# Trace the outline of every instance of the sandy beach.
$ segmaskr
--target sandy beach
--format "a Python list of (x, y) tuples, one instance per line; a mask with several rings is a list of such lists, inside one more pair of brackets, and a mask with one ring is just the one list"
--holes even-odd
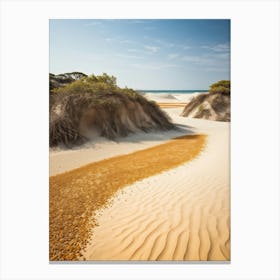
[[(170, 95), (160, 96), (150, 94), (148, 99), (156, 101), (180, 129), (166, 132), (138, 133), (114, 142), (100, 138), (73, 150), (51, 149), (50, 156), (50, 183), (51, 193), (55, 198), (59, 192), (61, 205), (71, 203), (66, 200), (71, 189), (61, 190), (66, 181), (69, 187), (76, 180), (80, 180), (79, 187), (82, 193), (87, 190), (87, 185), (100, 185), (100, 192), (107, 192), (100, 204), (93, 208), (87, 206), (88, 200), (84, 200), (80, 197), (72, 198), (73, 202), (83, 204), (83, 209), (67, 216), (69, 229), (75, 224), (76, 233), (91, 242), (81, 244), (73, 243), (68, 249), (69, 259), (73, 258), (70, 248), (83, 249), (78, 257), (82, 260), (193, 260), (209, 260), (226, 261), (230, 260), (230, 209), (229, 148), (230, 123), (188, 118), (180, 116), (184, 106), (193, 96)], [(116, 169), (117, 174), (109, 173), (103, 178), (104, 163), (116, 165), (123, 170)], [(112, 192), (108, 191), (108, 183), (120, 175), (124, 175), (112, 187)], [(49, 204), (54, 218), (58, 210), (54, 200)], [(132, 167), (142, 165), (144, 169), (135, 175)], [(151, 167), (147, 168), (140, 159), (147, 158)], [(56, 229), (54, 239), (58, 238), (60, 229)], [(100, 172), (88, 172), (89, 168), (96, 171), (100, 165)], [(82, 227), (84, 223), (88, 224), (86, 230)], [(127, 166), (123, 168), (122, 162), (127, 162)], [(102, 180), (107, 177), (106, 185)], [(100, 174), (100, 178), (96, 178), (96, 173)], [(183, 137), (179, 139), (170, 140), (176, 137)], [(172, 158), (176, 159), (173, 163)]]

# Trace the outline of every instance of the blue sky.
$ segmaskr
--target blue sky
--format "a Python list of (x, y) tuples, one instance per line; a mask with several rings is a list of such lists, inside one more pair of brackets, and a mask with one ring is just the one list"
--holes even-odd
[(118, 85), (122, 87), (126, 86), (135, 89), (208, 89), (209, 85), (219, 80), (230, 79), (230, 20), (169, 20), (165, 19), (161, 20), (152, 19), (148, 20), (139, 19), (121, 20), (116, 19), (112, 20), (93, 19), (85, 20), (85, 19), (62, 20), (50, 20), (50, 72), (56, 74), (75, 71), (98, 75), (104, 73), (116, 76)]

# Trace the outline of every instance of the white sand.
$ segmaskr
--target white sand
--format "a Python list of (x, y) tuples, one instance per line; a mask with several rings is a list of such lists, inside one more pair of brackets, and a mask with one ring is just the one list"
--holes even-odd
[(139, 133), (120, 139), (116, 141), (111, 141), (101, 137), (97, 140), (91, 142), (84, 145), (78, 149), (69, 150), (57, 149), (52, 149), (50, 153), (50, 176), (62, 173), (87, 164), (93, 162), (101, 160), (107, 158), (119, 155), (127, 154), (135, 151), (144, 149), (163, 143), (171, 138), (190, 133), (192, 132), (188, 129), (184, 129), (184, 131), (172, 131), (164, 132), (160, 131), (151, 133)]
[(172, 118), (174, 122), (181, 127), (183, 131), (155, 132), (151, 134), (141, 133), (122, 139), (119, 143), (101, 140), (91, 143), (79, 150), (51, 152), (50, 157), (50, 171), (52, 175), (81, 166), (87, 163), (157, 145), (175, 136), (197, 133), (203, 133), (208, 135), (206, 148), (196, 159), (172, 170), (145, 179), (125, 188), (116, 194), (110, 203), (110, 207), (100, 210), (96, 215), (99, 226), (93, 229), (93, 239), (84, 252), (84, 257), (88, 260), (230, 260), (230, 241), (229, 208), (230, 190), (229, 167), (229, 143), (230, 123), (219, 122), (181, 117), (182, 108), (164, 109)]
[(181, 93), (176, 94), (162, 93), (164, 94), (154, 93), (149, 93), (145, 94), (145, 96), (148, 100), (152, 100), (159, 103), (187, 103), (194, 97), (200, 94), (200, 93), (196, 92), (198, 93), (186, 94), (179, 94)]

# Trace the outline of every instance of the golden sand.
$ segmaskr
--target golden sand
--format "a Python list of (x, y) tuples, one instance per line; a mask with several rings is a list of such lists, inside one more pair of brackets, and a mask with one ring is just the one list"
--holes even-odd
[(95, 216), (98, 226), (92, 228), (92, 238), (86, 248), (82, 251), (83, 259), (94, 261), (128, 261), (230, 261), (230, 195), (229, 150), (229, 134), (225, 124), (220, 128), (210, 131), (207, 135), (207, 144), (203, 150), (196, 159), (161, 173), (136, 182), (118, 191), (109, 202), (110, 206), (96, 211)]
[(166, 143), (154, 147), (139, 151), (126, 155), (119, 156), (89, 164), (85, 166), (56, 176), (50, 177), (50, 215), (49, 219), (50, 243), (50, 260), (77, 260), (81, 255), (81, 250), (84, 249), (90, 238), (91, 230), (96, 224), (92, 217), (93, 212), (99, 209), (106, 204), (111, 197), (120, 189), (137, 181), (178, 166), (185, 162), (190, 161), (199, 154), (206, 142), (206, 135), (194, 135), (192, 136), (185, 136), (176, 138)]
[(184, 107), (188, 104), (186, 103), (159, 103), (157, 102), (158, 105), (162, 108), (173, 108)]

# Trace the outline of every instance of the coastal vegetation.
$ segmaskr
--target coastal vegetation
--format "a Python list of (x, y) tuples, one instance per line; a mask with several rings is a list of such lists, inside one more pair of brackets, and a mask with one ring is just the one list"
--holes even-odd
[(230, 81), (228, 80), (221, 80), (215, 83), (210, 86), (209, 93), (214, 94), (216, 93), (226, 95), (230, 95)]
[(199, 118), (218, 121), (230, 121), (230, 80), (222, 80), (212, 84), (209, 88), (209, 93), (205, 94), (201, 94), (193, 98), (185, 107), (182, 113), (182, 116), (187, 117)]
[(59, 75), (56, 81), (56, 75), (50, 74), (50, 101), (50, 146), (54, 146), (62, 144), (70, 147), (74, 145), (83, 143), (88, 140), (101, 136), (110, 139), (114, 139), (126, 136), (130, 133), (141, 131), (149, 132), (154, 129), (166, 130), (173, 129), (174, 126), (165, 112), (163, 112), (155, 102), (148, 101), (144, 96), (132, 89), (117, 87), (116, 77), (105, 74), (98, 76), (92, 75), (88, 76), (82, 73), (76, 72)]

